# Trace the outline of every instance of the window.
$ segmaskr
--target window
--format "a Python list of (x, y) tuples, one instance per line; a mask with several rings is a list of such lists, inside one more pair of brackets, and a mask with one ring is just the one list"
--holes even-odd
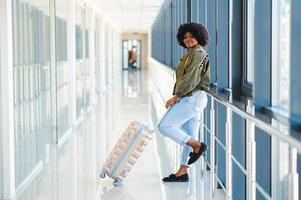
[(75, 35), (76, 41), (76, 59), (82, 59), (83, 56), (82, 53), (83, 55), (82, 50), (82, 31), (80, 25), (76, 25), (75, 30), (76, 37)]
[[(285, 117), (289, 117), (287, 115), (290, 111), (290, 43), (290, 27), (291, 15), (290, 17), (291, 9), (290, 0), (277, 0), (273, 1), (272, 10), (272, 58), (272, 106), (277, 108), (274, 110)], [(279, 199), (283, 199), (287, 198), (285, 188), (285, 182), (290, 173), (289, 156), (289, 148), (287, 144), (278, 140), (274, 140), (272, 145), (274, 157), (272, 163), (273, 169), (273, 178), (272, 182), (275, 183), (274, 189), (275, 193)], [(287, 134), (289, 130), (287, 126), (273, 119), (272, 124), (280, 130), (283, 134)]]
[(57, 130), (58, 138), (61, 138), (71, 126), (69, 113), (70, 111), (70, 106), (68, 106), (70, 93), (69, 73), (68, 70), (70, 69), (68, 61), (68, 54), (67, 31), (67, 27), (68, 11), (67, 13), (68, 3), (63, 0), (57, 0), (55, 5), (56, 15), (55, 17), (56, 21), (55, 25), (56, 35), (55, 34), (56, 42), (56, 71), (57, 99), (56, 105), (57, 111), (57, 124), (58, 128)]
[(243, 6), (243, 55), (242, 88), (242, 94), (245, 96), (253, 98), (252, 97), (252, 90), (254, 78), (254, 20), (255, 22), (254, 16), (255, 0), (249, 0), (248, 2), (244, 1)]
[(60, 62), (67, 61), (67, 24), (66, 20), (58, 16), (56, 16), (56, 53), (57, 51), (56, 56), (57, 62)]
[(272, 86), (273, 88), (273, 105), (276, 105), (288, 111), (291, 109), (289, 104), (290, 100), (290, 40), (290, 0), (277, 0), (273, 7), (273, 19), (276, 19), (273, 23), (273, 49), (272, 47), (273, 55), (273, 66), (272, 70), (273, 76)]
[[(14, 99), (14, 126), (15, 148), (15, 188), (22, 186), (26, 182), (27, 178), (31, 173), (42, 161), (42, 156), (45, 155), (45, 144), (51, 144), (52, 133), (49, 128), (52, 124), (51, 121), (52, 115), (51, 111), (50, 78), (49, 68), (50, 56), (50, 27), (49, 4), (48, 0), (42, 0), (38, 3), (31, 1), (26, 1), (12, 0), (12, 18), (13, 26), (12, 33), (14, 62), (13, 63), (13, 75), (14, 87), (13, 91)], [(43, 144), (39, 144), (39, 138), (44, 138)]]
[(255, 1), (253, 0), (249, 0), (251, 1), (247, 1), (247, 68), (246, 72), (247, 82), (248, 83), (252, 84), (254, 79), (253, 74), (254, 76), (253, 70), (254, 72), (254, 66), (254, 45), (253, 40), (254, 42), (254, 5)]

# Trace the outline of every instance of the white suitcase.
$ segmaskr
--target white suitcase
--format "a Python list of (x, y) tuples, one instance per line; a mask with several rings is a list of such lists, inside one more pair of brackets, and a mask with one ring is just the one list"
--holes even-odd
[(104, 163), (100, 175), (101, 178), (103, 178), (107, 175), (115, 180), (113, 183), (114, 186), (119, 186), (128, 174), (145, 148), (152, 138), (154, 130), (151, 130), (146, 126), (138, 122), (134, 121), (129, 126), (118, 141), (117, 143), (111, 151)]

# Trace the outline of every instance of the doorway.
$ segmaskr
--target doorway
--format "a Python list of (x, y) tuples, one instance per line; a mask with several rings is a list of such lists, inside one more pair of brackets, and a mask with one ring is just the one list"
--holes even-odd
[(123, 64), (123, 69), (126, 70), (132, 70), (141, 69), (141, 40), (123, 40), (122, 48), (123, 56), (123, 60), (122, 58)]

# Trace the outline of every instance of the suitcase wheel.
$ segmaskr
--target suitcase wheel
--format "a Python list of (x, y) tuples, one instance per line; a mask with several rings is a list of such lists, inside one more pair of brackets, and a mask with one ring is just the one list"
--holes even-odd
[(118, 179), (114, 181), (113, 184), (114, 186), (118, 186), (122, 184), (122, 180), (120, 179)]
[(103, 178), (105, 178), (105, 174), (106, 175), (104, 170), (102, 169), (100, 173), (100, 177)]

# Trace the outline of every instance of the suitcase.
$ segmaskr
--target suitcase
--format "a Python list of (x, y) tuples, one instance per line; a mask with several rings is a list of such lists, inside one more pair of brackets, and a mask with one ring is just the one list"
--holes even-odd
[(101, 178), (105, 178), (105, 175), (107, 175), (115, 180), (113, 183), (114, 186), (119, 186), (128, 174), (145, 148), (152, 138), (154, 130), (152, 130), (143, 124), (138, 122), (134, 121), (128, 127), (122, 135), (108, 156), (103, 165), (100, 175)]

